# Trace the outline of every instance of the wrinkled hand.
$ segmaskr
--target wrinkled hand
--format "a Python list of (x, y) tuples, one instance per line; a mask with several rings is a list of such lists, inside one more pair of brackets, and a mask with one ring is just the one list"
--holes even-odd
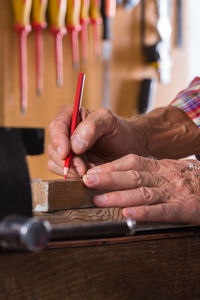
[(134, 219), (141, 222), (179, 222), (200, 224), (200, 162), (193, 160), (171, 160), (167, 159), (161, 160), (156, 160), (142, 157), (132, 154), (89, 170), (83, 178), (85, 185), (91, 188), (107, 190), (113, 192), (108, 192), (102, 195), (95, 196), (94, 202), (97, 206), (104, 207), (123, 207), (122, 213), (125, 217)]
[(133, 132), (129, 121), (127, 121), (115, 115), (110, 111), (104, 108), (101, 108), (93, 112), (85, 109), (81, 109), (80, 117), (80, 121), (73, 135), (69, 137), (70, 126), (73, 106), (65, 106), (60, 108), (59, 112), (49, 127), (49, 134), (50, 138), (49, 142), (48, 151), (49, 158), (48, 163), (48, 168), (50, 171), (59, 175), (63, 175), (64, 162), (71, 148), (74, 153), (72, 164), (72, 168), (78, 176), (83, 176), (88, 169), (98, 164), (104, 163), (123, 156), (129, 153), (133, 150), (137, 151), (136, 147), (140, 143), (137, 142), (132, 145), (133, 135), (135, 141), (137, 136), (141, 139), (140, 135)]

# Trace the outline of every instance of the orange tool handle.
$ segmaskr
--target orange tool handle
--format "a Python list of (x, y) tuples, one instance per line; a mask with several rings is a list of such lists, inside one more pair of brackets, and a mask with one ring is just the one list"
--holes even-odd
[(79, 31), (81, 30), (80, 19), (81, 1), (82, 0), (68, 0), (68, 5), (66, 21), (66, 25), (67, 29), (72, 30)]
[(30, 14), (31, 10), (32, 0), (12, 0), (12, 3), (14, 15), (14, 29), (18, 32), (19, 36), (20, 59), (20, 75), (21, 99), (21, 111), (23, 114), (26, 112), (28, 104), (27, 89), (27, 55), (26, 38), (28, 34), (31, 30), (30, 19)]
[(65, 24), (65, 20), (67, 8), (67, 0), (49, 0), (48, 5), (48, 13), (50, 28), (51, 32), (57, 34), (55, 33), (59, 32), (64, 35), (66, 32)]
[(46, 12), (48, 0), (31, 0), (33, 1), (32, 8), (32, 13), (31, 17), (32, 21), (32, 25), (35, 29), (39, 28), (43, 29), (46, 28), (47, 25), (46, 20)]
[(102, 23), (102, 19), (100, 10), (101, 6), (101, 0), (91, 0), (90, 7), (90, 12), (89, 10), (91, 22), (95, 24), (100, 24)]
[(80, 20), (81, 24), (89, 24), (90, 22), (89, 12), (90, 6), (90, 0), (81, 0), (80, 16)]
[(30, 17), (32, 2), (32, 0), (12, 0), (12, 3), (14, 15), (14, 28), (18, 31), (26, 30), (28, 33), (31, 29), (30, 22)]
[(80, 18), (81, 28), (82, 26), (81, 33), (81, 49), (83, 62), (87, 62), (88, 58), (88, 28), (87, 28), (89, 23), (90, 23), (89, 11), (90, 7), (90, 0), (81, 0), (81, 5)]

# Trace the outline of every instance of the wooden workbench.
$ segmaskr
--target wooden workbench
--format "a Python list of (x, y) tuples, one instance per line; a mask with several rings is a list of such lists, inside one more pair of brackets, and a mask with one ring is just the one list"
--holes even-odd
[(123, 237), (74, 241), (53, 242), (49, 243), (47, 249), (40, 253), (1, 253), (0, 258), (0, 299), (11, 300), (19, 299), (32, 300), (63, 300), (68, 299), (89, 300), (120, 299), (124, 300), (137, 299), (171, 299), (200, 299), (200, 227), (184, 227), (172, 228), (168, 225), (164, 226), (157, 224), (138, 224), (136, 234), (131, 237)]

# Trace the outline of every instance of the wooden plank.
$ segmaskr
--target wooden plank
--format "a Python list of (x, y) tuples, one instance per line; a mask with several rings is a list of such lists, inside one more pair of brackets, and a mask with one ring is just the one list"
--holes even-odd
[(63, 209), (89, 208), (94, 207), (92, 200), (95, 194), (99, 194), (101, 192), (89, 189), (84, 185), (82, 180), (72, 179), (65, 180), (67, 181), (61, 180), (51, 180), (47, 181), (37, 180), (32, 180), (31, 184), (32, 192), (33, 211), (38, 212), (50, 212)]
[(53, 249), (34, 254), (17, 253), (0, 255), (0, 261), (1, 269), (0, 276), (1, 300), (13, 299), (17, 300), (26, 299), (48, 300), (61, 299), (72, 299), (116, 300), (121, 299), (125, 300), (136, 299), (199, 299), (200, 291), (200, 255), (199, 251), (200, 247), (200, 237), (179, 237), (171, 239), (156, 239), (145, 241), (133, 241), (129, 243), (118, 242), (117, 244), (106, 244), (98, 245), (92, 244), (85, 247), (66, 247), (62, 249)]
[(103, 222), (120, 221), (124, 219), (124, 218), (121, 212), (121, 208), (90, 208), (88, 209), (74, 209), (62, 210), (55, 212), (47, 213), (35, 212), (34, 215), (42, 219), (46, 219), (47, 220), (52, 224), (71, 224), (93, 222)]

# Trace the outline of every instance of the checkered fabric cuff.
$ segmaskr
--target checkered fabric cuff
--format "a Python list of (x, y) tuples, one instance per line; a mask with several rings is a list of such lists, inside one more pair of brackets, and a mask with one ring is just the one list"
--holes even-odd
[(199, 128), (200, 126), (200, 77), (196, 77), (185, 90), (181, 91), (176, 97), (170, 104), (171, 105), (175, 106), (184, 111), (193, 121)]

